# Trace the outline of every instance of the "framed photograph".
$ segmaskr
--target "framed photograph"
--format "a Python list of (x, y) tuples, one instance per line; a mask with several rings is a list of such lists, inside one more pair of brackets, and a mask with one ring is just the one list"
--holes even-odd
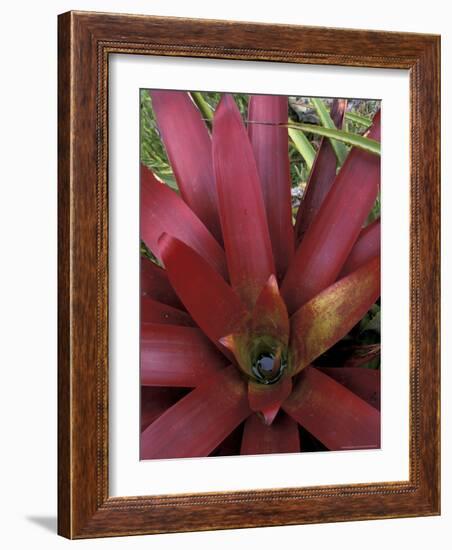
[(428, 35), (81, 12), (59, 15), (59, 394), (59, 534), (79, 538), (431, 515), (440, 514), (439, 376), (439, 36)]

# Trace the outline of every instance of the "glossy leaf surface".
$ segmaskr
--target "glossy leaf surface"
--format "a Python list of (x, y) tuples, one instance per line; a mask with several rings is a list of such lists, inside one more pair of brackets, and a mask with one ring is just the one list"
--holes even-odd
[(289, 416), (281, 412), (277, 416), (270, 426), (266, 425), (258, 415), (254, 414), (248, 417), (245, 423), (241, 447), (241, 455), (253, 455), (275, 453), (291, 453), (300, 451), (300, 442), (298, 426), (296, 422)]
[(246, 390), (246, 386), (235, 368), (231, 366), (221, 371), (207, 380), (205, 384), (196, 388), (170, 408), (146, 429), (141, 433), (141, 458), (169, 458), (207, 456), (250, 414)]
[(320, 368), (319, 370), (341, 384), (359, 397), (380, 411), (380, 371), (372, 369), (356, 367), (344, 367), (342, 368)]
[(183, 308), (181, 303), (168, 280), (165, 270), (147, 258), (141, 256), (140, 263), (140, 288), (141, 294), (160, 302), (178, 308)]
[(180, 299), (197, 324), (215, 344), (219, 344), (220, 338), (233, 332), (239, 327), (247, 313), (242, 303), (236, 293), (212, 267), (198, 254), (192, 249), (181, 241), (168, 235), (164, 235), (160, 241), (161, 256), (165, 265), (169, 279)]
[(266, 424), (270, 425), (273, 421), (281, 406), (285, 399), (289, 396), (292, 389), (292, 381), (290, 376), (284, 376), (276, 383), (268, 385), (249, 381), (248, 386), (248, 391), (249, 403), (251, 410), (261, 413)]
[(164, 387), (141, 386), (141, 415), (140, 428), (142, 432), (145, 429), (157, 418), (184, 396), (187, 394), (188, 390), (184, 388)]
[(216, 373), (227, 364), (226, 359), (210, 342), (199, 329), (179, 326), (152, 324), (148, 323), (141, 326), (141, 384), (147, 386), (171, 386), (194, 387), (200, 384), (209, 376)]
[(340, 273), (339, 277), (343, 277), (355, 270), (373, 258), (380, 255), (381, 239), (381, 228), (380, 219), (377, 219), (362, 230), (359, 235), (358, 239), (352, 249)]
[(179, 189), (184, 200), (215, 237), (221, 241), (221, 232), (217, 207), (216, 191), (212, 165), (211, 142), (210, 136), (201, 114), (193, 102), (188, 93), (179, 91), (155, 91), (150, 92), (153, 107), (157, 122)]
[(248, 307), (253, 307), (261, 288), (275, 271), (272, 250), (260, 180), (252, 148), (239, 111), (232, 97), (226, 93), (222, 98), (215, 112), (213, 123), (213, 158), (218, 196), (220, 216), (231, 283)]
[(141, 307), (140, 316), (141, 323), (154, 323), (178, 325), (193, 326), (194, 322), (187, 312), (159, 302), (150, 298), (143, 296), (140, 303)]
[(283, 404), (283, 409), (320, 441), (330, 450), (374, 449), (380, 447), (380, 416), (379, 411), (329, 376), (312, 367), (308, 367), (302, 372), (295, 388), (290, 396)]
[[(290, 314), (336, 280), (346, 260), (377, 197), (380, 183), (380, 159), (364, 151), (354, 149), (349, 154), (319, 210), (298, 248), (282, 285), (282, 294), (287, 304)], [(371, 132), (372, 136), (379, 137), (380, 127), (379, 115), (377, 113)]]
[(290, 327), (289, 326), (289, 319), (286, 306), (280, 294), (276, 279), (273, 274), (269, 279), (260, 293), (252, 313), (250, 331), (256, 335), (266, 335), (271, 336), (287, 345), (288, 343)]
[(270, 234), (277, 277), (281, 280), (294, 253), (294, 240), (291, 217), (291, 185), (288, 152), (288, 134), (287, 127), (277, 125), (281, 123), (288, 123), (288, 97), (267, 95), (252, 95), (249, 100), (248, 121), (248, 131), (256, 162), (262, 187), (262, 191)]
[(168, 188), (165, 184), (158, 181), (149, 169), (141, 165), (141, 191), (140, 206), (141, 214), (140, 227), (141, 237), (149, 248), (160, 261), (161, 259), (158, 242), (162, 234), (166, 232), (179, 239), (194, 249), (210, 263), (218, 272), (227, 278), (227, 268), (223, 249), (204, 225), (177, 193)]

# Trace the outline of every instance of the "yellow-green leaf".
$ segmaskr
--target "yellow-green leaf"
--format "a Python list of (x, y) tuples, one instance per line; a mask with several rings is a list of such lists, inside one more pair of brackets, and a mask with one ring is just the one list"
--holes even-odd
[(339, 141), (354, 147), (362, 149), (378, 156), (381, 154), (381, 147), (378, 141), (355, 134), (341, 130), (327, 128), (312, 124), (292, 122), (288, 124), (288, 127), (293, 129), (300, 130), (306, 133), (310, 133), (330, 138), (332, 142)]
[[(311, 170), (313, 165), (316, 153), (314, 148), (309, 141), (303, 132), (294, 128), (289, 125), (288, 133), (295, 147), (303, 158), (307, 166), (309, 171)], [(292, 121), (289, 121), (289, 124), (292, 124)]]
[[(317, 112), (317, 113), (322, 124), (325, 128), (336, 130), (336, 126), (330, 115), (330, 114), (322, 100), (318, 98), (312, 98), (312, 103)], [(331, 144), (338, 160), (339, 164), (342, 165), (348, 153), (348, 152), (343, 142), (332, 140), (330, 137)]]

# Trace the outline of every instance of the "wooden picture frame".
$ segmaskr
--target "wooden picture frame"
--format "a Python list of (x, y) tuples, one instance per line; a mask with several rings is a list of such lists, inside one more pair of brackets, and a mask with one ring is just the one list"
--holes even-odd
[[(59, 16), (58, 175), (59, 214), (58, 273), (59, 310), (58, 325), (58, 410), (58, 533), (68, 538), (79, 538), (340, 521), (434, 515), (440, 514), (440, 373), (439, 369), (440, 123), (440, 38), (434, 35), (276, 25), (82, 12), (69, 12)], [(410, 442), (408, 481), (215, 493), (128, 497), (109, 497), (108, 482), (108, 101), (109, 55), (115, 53), (269, 61), (289, 63), (407, 69), (410, 75)]]

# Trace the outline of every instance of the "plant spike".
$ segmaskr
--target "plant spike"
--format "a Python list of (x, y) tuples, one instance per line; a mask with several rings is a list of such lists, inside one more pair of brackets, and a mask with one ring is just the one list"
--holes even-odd
[(240, 327), (247, 314), (247, 310), (235, 292), (208, 263), (195, 251), (181, 241), (164, 233), (159, 242), (161, 256), (165, 265), (169, 279), (180, 299), (197, 324), (216, 345), (220, 345), (219, 341), (222, 337), (232, 333)]
[[(309, 176), (306, 189), (297, 213), (295, 228), (295, 236), (297, 244), (301, 241), (306, 231), (315, 217), (336, 176), (336, 157), (330, 141), (326, 138), (322, 138), (316, 155), (314, 164)], [(346, 100), (342, 100), (334, 99), (331, 110), (331, 118), (336, 126), (341, 129), (343, 122), (344, 114), (346, 106)]]
[[(353, 149), (335, 179), (316, 216), (306, 232), (303, 239), (298, 247), (293, 260), (287, 272), (281, 288), (281, 292), (288, 307), (289, 314), (294, 313), (297, 309), (335, 281), (360, 233), (362, 227), (375, 202), (379, 190), (380, 180), (380, 158), (361, 150)], [(374, 118), (370, 136), (380, 139), (380, 118), (378, 113)]]
[[(319, 98), (312, 98), (312, 103), (317, 112), (317, 113), (322, 124), (325, 128), (336, 130), (338, 126), (332, 118), (325, 105), (323, 101)], [(347, 149), (343, 143), (339, 141), (330, 138), (330, 142), (338, 161), (340, 166), (343, 164), (348, 153)], [(342, 129), (342, 123), (340, 127)]]
[(229, 94), (224, 94), (216, 110), (213, 123), (213, 158), (217, 189), (221, 223), (231, 284), (248, 307), (253, 307), (259, 293), (271, 274), (275, 273), (271, 242), (260, 180), (252, 148), (239, 111), (233, 99)]
[(221, 231), (218, 213), (216, 190), (212, 166), (211, 147), (211, 139), (206, 126), (199, 111), (194, 104), (188, 93), (176, 91), (151, 91), (150, 95), (159, 130), (161, 134), (179, 189), (184, 200), (220, 243), (221, 241)]
[(276, 270), (277, 279), (281, 281), (294, 254), (294, 240), (291, 217), (291, 188), (290, 171), (288, 155), (288, 129), (277, 125), (281, 123), (287, 123), (288, 117), (288, 97), (264, 95), (251, 95), (249, 102), (248, 117), (249, 121), (248, 128), (249, 137), (252, 145), (261, 183)]
[(209, 262), (211, 266), (219, 272), (223, 277), (227, 279), (227, 271), (226, 260), (223, 249), (195, 214), (178, 195), (164, 184), (158, 181), (152, 172), (141, 164), (140, 181), (140, 234), (142, 239), (157, 258), (161, 260), (160, 252), (158, 244), (159, 239), (163, 233), (168, 233), (180, 239), (195, 250)]

